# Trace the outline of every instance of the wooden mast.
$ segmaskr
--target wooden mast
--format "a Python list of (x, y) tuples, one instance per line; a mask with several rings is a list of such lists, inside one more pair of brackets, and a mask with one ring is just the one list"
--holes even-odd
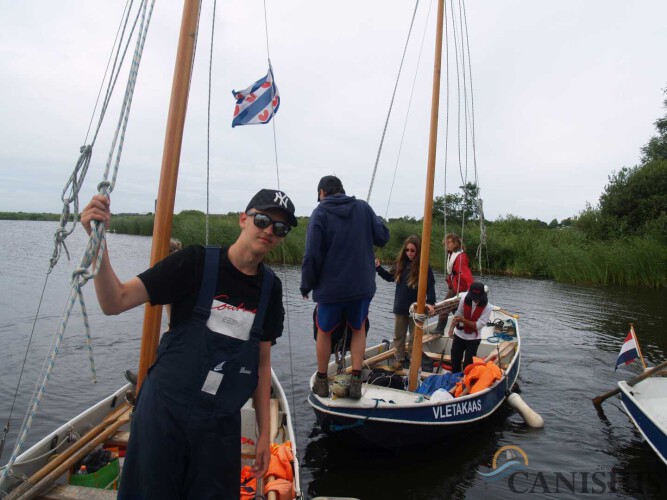
[[(430, 248), (432, 212), (434, 185), (436, 154), (440, 87), (441, 61), (442, 52), (443, 32), (444, 0), (438, 0), (438, 9), (433, 81), (430, 131), (427, 170), (427, 178), (424, 205), (424, 209), (418, 290), (417, 301), (417, 314), (424, 314), (428, 279), (428, 272)], [(415, 329), (409, 376), (409, 391), (415, 391), (417, 387), (419, 369), (421, 365), (423, 328), (417, 324)]]
[[(167, 256), (171, 232), (182, 141), (194, 54), (200, 0), (184, 0), (184, 4), (175, 65), (163, 152), (161, 171), (154, 225), (150, 265), (153, 265)], [(162, 306), (152, 306), (146, 304), (145, 309), (138, 378), (138, 389), (155, 358), (159, 336), (162, 314)]]

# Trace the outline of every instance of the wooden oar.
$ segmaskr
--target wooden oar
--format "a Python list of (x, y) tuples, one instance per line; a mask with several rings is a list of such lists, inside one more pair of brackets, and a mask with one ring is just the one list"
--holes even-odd
[[(635, 385), (639, 382), (667, 368), (667, 361), (662, 363), (638, 376), (626, 382), (631, 387)], [(617, 394), (620, 392), (620, 388), (617, 388), (602, 395), (596, 397), (592, 399), (593, 403), (596, 407), (600, 407), (601, 403), (608, 398)]]
[[(279, 409), (279, 401), (276, 399), (271, 399), (270, 414), (270, 441), (271, 443), (275, 442), (280, 428)], [(267, 500), (277, 500), (277, 495), (275, 491), (270, 491), (267, 495)], [(267, 477), (266, 482), (268, 483), (276, 479), (275, 476), (272, 475)], [(263, 483), (260, 491), (260, 482), (258, 477), (258, 486), (257, 491), (263, 493)]]
[(118, 420), (130, 407), (127, 403), (123, 403), (117, 408), (111, 411), (103, 421), (89, 431), (72, 445), (49, 461), (46, 465), (36, 472), (22, 484), (12, 491), (10, 495), (6, 497), (9, 500), (13, 498), (19, 498), (22, 494), (42, 480), (46, 476), (75, 454), (92, 440), (96, 438), (109, 425), (113, 422)]
[(13, 491), (6, 498), (6, 500), (23, 499), (27, 499), (32, 498), (42, 492), (52, 484), (70, 468), (89, 453), (97, 446), (115, 434), (118, 429), (129, 422), (131, 409), (125, 407), (125, 412), (119, 415), (115, 421), (105, 420), (109, 427), (98, 433), (83, 446), (79, 446), (75, 453), (71, 453), (64, 459), (60, 456), (50, 462), (43, 468)]
[(512, 313), (502, 308), (496, 306), (496, 307), (493, 308), (493, 310), (504, 314), (508, 316), (512, 317), (515, 319), (519, 319), (520, 316), (518, 314), (514, 313)]

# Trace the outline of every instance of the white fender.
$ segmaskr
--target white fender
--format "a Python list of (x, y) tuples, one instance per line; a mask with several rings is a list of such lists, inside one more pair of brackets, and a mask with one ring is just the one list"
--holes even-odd
[(529, 426), (535, 428), (544, 428), (544, 421), (542, 417), (528, 406), (518, 393), (512, 393), (508, 396), (507, 400), (510, 406), (518, 412)]

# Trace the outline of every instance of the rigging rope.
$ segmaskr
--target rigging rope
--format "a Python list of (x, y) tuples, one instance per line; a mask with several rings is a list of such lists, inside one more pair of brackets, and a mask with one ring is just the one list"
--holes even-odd
[(417, 78), (420, 65), (421, 57), (427, 32), (428, 24), (430, 17), (432, 2), (431, 2), (427, 13), (425, 25), (416, 66), (411, 90), (402, 133), (392, 178), (392, 182), (390, 187), (388, 199), (385, 212), (385, 219), (388, 219), (388, 213), (391, 200), (402, 149), (409, 116)]
[(206, 171), (206, 205), (205, 228), (205, 244), (209, 246), (209, 216), (210, 194), (210, 133), (211, 111), (211, 100), (212, 78), (213, 56), (214, 38), (217, 0), (214, 0), (213, 5), (211, 32), (210, 52), (209, 63), (208, 88), (207, 128), (207, 148)]
[[(69, 203), (74, 203), (76, 216), (78, 216), (78, 193), (89, 164), (92, 147), (97, 137), (126, 53), (137, 23), (140, 19), (133, 57), (118, 122), (104, 171), (103, 180), (98, 186), (98, 193), (108, 197), (113, 190), (117, 177), (132, 100), (142, 54), (155, 0), (151, 1), (149, 10), (147, 6), (147, 0), (143, 0), (140, 4), (119, 64), (118, 59), (121, 46), (119, 42), (112, 72), (97, 128), (91, 145), (82, 147), (82, 157), (87, 158), (82, 163), (80, 159), (63, 192), (63, 196), (71, 184), (72, 196), (64, 203), (63, 214), (65, 225), (69, 217)], [(92, 341), (82, 288), (98, 272), (105, 249), (105, 225), (94, 223), (88, 243), (78, 268), (72, 273), (71, 290), (58, 326), (52, 340), (52, 348), (46, 359), (32, 395), (32, 404), (23, 421), (13, 452), (0, 480), (0, 487), (9, 474), (24, 444), (41, 401), (46, 391), (55, 363), (67, 324), (77, 298), (81, 306), (93, 382), (97, 382), (92, 349)], [(64, 238), (74, 230), (62, 231), (63, 224), (55, 236), (62, 236), (60, 243), (64, 245)], [(122, 32), (124, 35), (130, 12), (128, 8)], [(84, 166), (81, 178), (77, 178), (80, 165)], [(49, 273), (57, 261), (52, 259)], [(99, 256), (93, 263), (94, 255)], [(56, 241), (57, 249), (60, 242)], [(92, 271), (87, 270), (92, 267)]]
[(408, 33), (402, 56), (390, 104), (386, 120), (384, 126), (378, 151), (376, 158), (366, 202), (370, 202), (370, 199), (379, 161), (387, 128), (388, 124), (390, 118), (394, 100), (396, 93), (405, 57), (417, 10), (419, 4), (419, 0), (416, 0), (415, 6)]

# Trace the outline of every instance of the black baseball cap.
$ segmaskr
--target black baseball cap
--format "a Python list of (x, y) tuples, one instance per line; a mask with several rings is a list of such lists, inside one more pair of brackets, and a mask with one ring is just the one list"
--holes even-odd
[(246, 213), (253, 208), (260, 210), (275, 209), (281, 210), (287, 214), (289, 224), (293, 227), (297, 226), (297, 220), (294, 214), (295, 212), (295, 208), (293, 203), (285, 193), (279, 190), (271, 189), (262, 189), (256, 193), (250, 201), (245, 211)]
[(473, 282), (470, 287), (467, 294), (472, 300), (476, 302), (480, 302), (485, 299), (487, 299), (487, 288), (483, 283), (479, 282)]
[(339, 193), (346, 194), (341, 181), (336, 176), (328, 175), (321, 178), (318, 184), (317, 191), (317, 200), (319, 203), (319, 194), (320, 190), (324, 190), (325, 192), (332, 191)]

